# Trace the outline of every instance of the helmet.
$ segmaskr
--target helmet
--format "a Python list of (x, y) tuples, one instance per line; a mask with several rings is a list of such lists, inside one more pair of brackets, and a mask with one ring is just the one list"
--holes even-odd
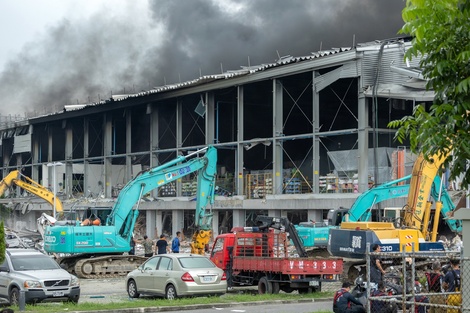
[(363, 275), (359, 276), (355, 279), (355, 282), (354, 282), (356, 286), (363, 285), (364, 281), (363, 277), (361, 276)]
[(414, 287), (415, 289), (415, 293), (421, 293), (422, 289), (422, 285), (419, 281), (415, 281)]

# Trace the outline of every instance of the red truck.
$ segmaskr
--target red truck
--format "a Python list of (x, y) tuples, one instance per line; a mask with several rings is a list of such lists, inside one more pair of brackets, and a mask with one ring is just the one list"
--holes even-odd
[[(281, 290), (288, 293), (296, 290), (300, 293), (306, 293), (320, 290), (322, 281), (338, 281), (343, 270), (343, 263), (341, 258), (329, 258), (321, 259), (308, 257), (295, 228), (287, 218), (277, 218), (262, 216), (258, 216), (256, 220), (257, 227), (234, 227), (231, 233), (222, 234), (217, 236), (211, 250), (211, 260), (219, 267), (226, 271), (228, 287), (237, 286), (258, 286), (259, 294), (270, 293), (277, 293)], [(300, 257), (289, 257), (288, 248), (292, 240), (299, 256)]]

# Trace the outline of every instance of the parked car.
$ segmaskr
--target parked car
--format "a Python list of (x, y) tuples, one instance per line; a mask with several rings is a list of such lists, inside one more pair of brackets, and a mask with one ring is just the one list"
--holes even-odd
[(7, 299), (11, 305), (19, 304), (20, 292), (24, 291), (25, 303), (36, 303), (44, 301), (58, 302), (65, 301), (78, 302), (80, 297), (80, 288), (79, 279), (75, 276), (70, 274), (59, 266), (52, 258), (34, 249), (6, 249), (6, 254), (4, 262), (0, 266), (0, 297)]
[(226, 276), (223, 270), (219, 268), (205, 256), (192, 254), (176, 254), (170, 254), (158, 255), (151, 258), (127, 275), (126, 284), (128, 295), (133, 298), (137, 298), (141, 294), (163, 296), (167, 299), (173, 299), (184, 296), (221, 295), (227, 292), (227, 283)]

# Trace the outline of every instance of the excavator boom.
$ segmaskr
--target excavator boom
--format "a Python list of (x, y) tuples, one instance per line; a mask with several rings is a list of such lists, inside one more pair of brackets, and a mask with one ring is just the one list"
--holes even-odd
[(420, 154), (415, 162), (413, 166), (409, 193), (406, 205), (403, 212), (403, 226), (409, 228), (417, 229), (424, 233), (427, 226), (425, 222), (428, 217), (425, 213), (429, 213), (428, 202), (433, 182), (441, 166), (444, 162), (447, 156), (448, 155), (433, 155), (428, 162), (422, 154)]
[(54, 206), (55, 201), (56, 212), (63, 213), (63, 207), (61, 201), (55, 197), (53, 193), (51, 192), (45, 187), (36, 182), (30, 178), (23, 175), (17, 170), (12, 170), (0, 183), (0, 196), (4, 194), (7, 189), (15, 185), (25, 190), (38, 197), (43, 199), (49, 203)]
[[(120, 192), (106, 221), (105, 225), (101, 226), (91, 225), (83, 226), (75, 221), (63, 222), (46, 228), (44, 250), (49, 253), (82, 254), (82, 256), (59, 260), (69, 271), (73, 271), (81, 277), (94, 278), (112, 275), (124, 275), (135, 268), (136, 263), (143, 261), (135, 256), (126, 256), (122, 255), (130, 250), (130, 242), (139, 212), (138, 208), (142, 196), (157, 188), (193, 173), (198, 173), (198, 181), (197, 202), (195, 219), (196, 233), (193, 237), (193, 244), (199, 253), (201, 247), (211, 234), (212, 224), (212, 208), (207, 205), (212, 204), (214, 195), (216, 172), (217, 153), (214, 147), (210, 146), (185, 156), (179, 156), (173, 160), (164, 164), (139, 173), (135, 178), (128, 182)], [(205, 152), (204, 156), (189, 159), (193, 156)], [(120, 255), (119, 257), (110, 257), (110, 255)], [(94, 259), (89, 259), (92, 255)]]

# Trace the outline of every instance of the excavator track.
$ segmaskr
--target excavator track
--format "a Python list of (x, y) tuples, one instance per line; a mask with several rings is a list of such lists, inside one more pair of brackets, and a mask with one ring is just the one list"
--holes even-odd
[(108, 255), (108, 256), (77, 258), (75, 264), (69, 264), (69, 272), (72, 268), (75, 274), (80, 278), (92, 279), (113, 278), (123, 277), (147, 260), (147, 258), (145, 257), (130, 255)]

